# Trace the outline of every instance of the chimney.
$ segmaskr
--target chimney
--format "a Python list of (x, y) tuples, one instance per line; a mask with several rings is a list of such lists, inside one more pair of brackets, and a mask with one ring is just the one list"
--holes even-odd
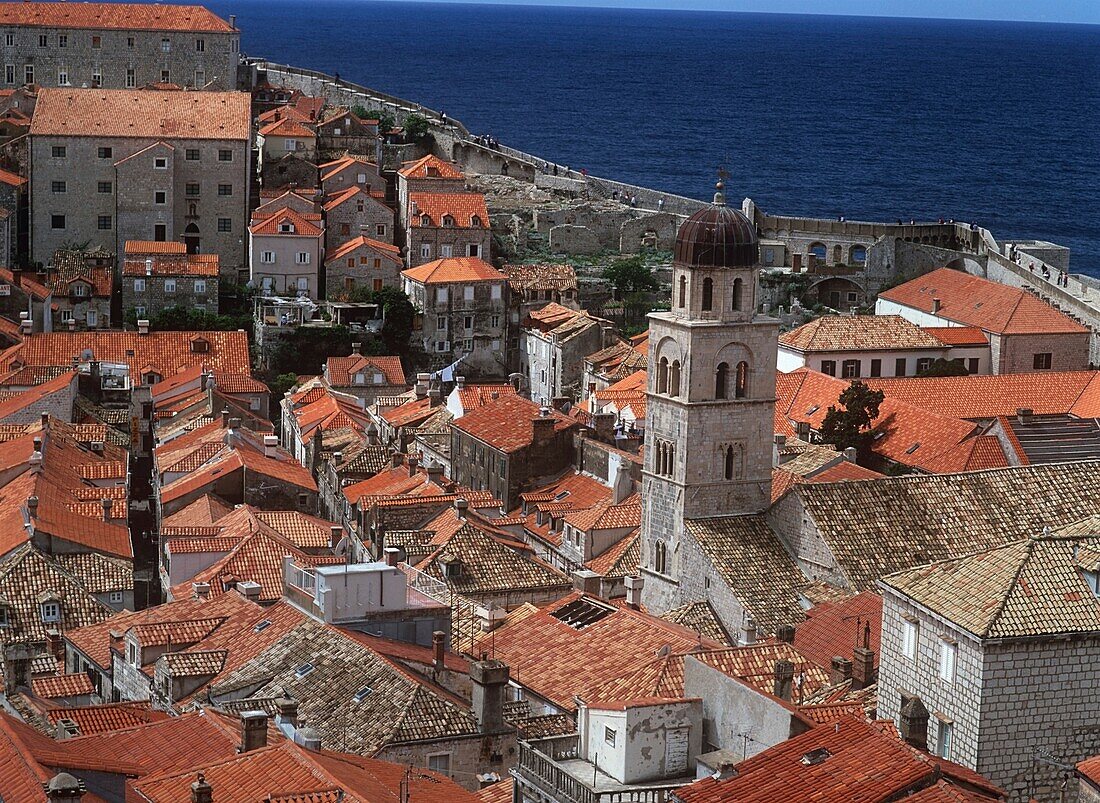
[(774, 666), (774, 679), (773, 692), (774, 696), (789, 702), (792, 698), (792, 692), (794, 673), (794, 664), (790, 661), (781, 659), (777, 661)]
[(70, 318), (67, 323), (69, 333), (70, 332), (76, 332), (76, 322), (75, 318)]
[(103, 498), (101, 502), (103, 513), (103, 520), (108, 523), (111, 519), (111, 514), (113, 503), (111, 499), (107, 498)]
[(52, 777), (49, 781), (42, 785), (46, 794), (46, 798), (49, 803), (79, 803), (86, 791), (84, 782), (65, 772), (61, 772)]
[(229, 413), (228, 409), (223, 409), (220, 414), (221, 426), (223, 429), (228, 428), (229, 422)]
[(801, 440), (809, 442), (810, 432), (810, 426), (809, 422), (800, 421), (796, 423), (796, 436)]
[(32, 518), (37, 518), (37, 512), (39, 501), (38, 497), (33, 495), (27, 498), (27, 505), (29, 516)]
[(612, 503), (617, 505), (621, 503), (633, 493), (634, 487), (633, 479), (630, 475), (630, 469), (625, 461), (620, 461), (617, 466), (612, 488)]
[(505, 693), (509, 679), (509, 667), (499, 660), (485, 660), (472, 663), (469, 667), (469, 674), (472, 685), (472, 708), (482, 733), (490, 733), (498, 731), (504, 726), (503, 710)]
[(748, 646), (757, 643), (757, 630), (755, 621), (748, 617), (743, 623), (741, 629), (741, 634), (739, 642), (739, 646)]
[(404, 454), (400, 452), (393, 452), (391, 455), (391, 467), (394, 468), (401, 466), (404, 460)]
[(436, 388), (433, 388), (428, 391), (427, 395), (429, 400), (429, 407), (438, 407), (441, 403), (442, 399), (440, 390)]
[(852, 689), (864, 689), (875, 682), (874, 662), (875, 658), (875, 652), (865, 647), (856, 647), (853, 652), (852, 669)]
[(149, 331), (150, 323), (148, 319), (140, 319), (137, 321), (138, 329), (138, 333), (141, 335), (148, 335)]
[(797, 274), (802, 272), (802, 254), (792, 254), (792, 273)]
[(413, 477), (417, 472), (419, 460), (418, 456), (414, 455), (409, 455), (406, 460), (408, 468), (408, 476)]
[(330, 548), (335, 549), (343, 538), (344, 534), (342, 526), (338, 525), (330, 525)]
[(229, 15), (229, 24), (232, 29), (236, 30), (236, 15)]
[(385, 547), (383, 551), (384, 559), (385, 562), (388, 566), (395, 567), (402, 561), (403, 557), (401, 548), (397, 547)]
[(40, 422), (41, 426), (44, 430), (48, 428), (50, 419), (50, 414), (44, 411), (40, 413)]
[(468, 512), (469, 504), (467, 499), (459, 497), (454, 500), (454, 506), (456, 514), (459, 519), (465, 520)]
[(600, 575), (588, 569), (577, 569), (572, 574), (574, 589), (583, 593), (594, 596), (599, 596), (600, 584)]
[(479, 620), (482, 631), (488, 633), (496, 629), (499, 625), (507, 616), (507, 610), (501, 607), (496, 607), (491, 605), (488, 607), (478, 607), (476, 611), (476, 615)]
[(777, 629), (776, 637), (779, 641), (784, 643), (793, 644), (795, 637), (795, 628), (791, 625), (782, 625)]
[(443, 466), (436, 463), (423, 467), (427, 475), (427, 482), (433, 483), (437, 485), (442, 485), (444, 478), (444, 470)]
[(465, 384), (465, 376), (455, 376), (455, 389), (460, 390), (464, 388)]
[(55, 659), (61, 659), (64, 655), (64, 643), (59, 629), (51, 628), (46, 631), (45, 645), (47, 653)]
[(932, 298), (932, 307), (931, 312), (934, 314), (939, 313), (941, 309), (941, 298)]
[(236, 583), (236, 590), (246, 598), (254, 602), (259, 601), (262, 588), (259, 584), (253, 581), (240, 581)]
[(196, 781), (191, 784), (191, 803), (213, 803), (213, 791), (211, 785), (207, 783), (204, 774), (199, 772)]
[(427, 396), (430, 380), (430, 374), (426, 373), (418, 373), (415, 385), (414, 386), (414, 392), (417, 399), (422, 399)]
[(281, 698), (276, 700), (275, 704), (277, 709), (276, 723), (281, 726), (287, 726), (292, 729), (296, 728), (298, 723), (298, 701), (288, 698)]
[(556, 419), (550, 415), (548, 408), (542, 407), (538, 416), (532, 420), (532, 444), (536, 446), (545, 443), (551, 439), (553, 435), (556, 422)]
[(241, 727), (242, 741), (238, 749), (238, 753), (246, 753), (267, 746), (267, 714), (259, 709), (241, 712)]
[(1034, 414), (1032, 408), (1018, 408), (1016, 413), (1019, 424), (1026, 425), (1033, 423), (1033, 418)]
[(353, 342), (351, 345), (353, 355), (361, 355), (362, 344), (359, 342)]
[(310, 727), (304, 726), (295, 731), (294, 738), (295, 743), (307, 750), (318, 752), (321, 750), (321, 737), (318, 731)]
[(830, 680), (830, 684), (836, 685), (844, 682), (848, 680), (852, 677), (852, 661), (841, 656), (834, 656), (831, 661)]
[(627, 606), (636, 610), (640, 608), (641, 604), (642, 593), (644, 585), (644, 578), (641, 576), (627, 576), (624, 580), (626, 591), (626, 602)]
[(81, 735), (79, 725), (73, 720), (66, 717), (62, 717), (57, 722), (55, 727), (54, 738), (60, 741), (69, 738), (75, 738)]
[(442, 672), (444, 668), (445, 658), (445, 641), (446, 635), (444, 631), (437, 630), (433, 632), (432, 640), (433, 652), (433, 667), (436, 672)]
[(210, 593), (210, 584), (207, 582), (193, 582), (192, 586), (193, 596), (196, 599), (201, 600), (205, 600), (209, 599)]
[(843, 450), (844, 457), (848, 462), (857, 463), (858, 451), (855, 447), (848, 447)]
[(154, 261), (151, 257), (147, 257), (145, 261), (145, 273), (147, 277), (153, 275), (153, 271)]
[(277, 436), (273, 435), (264, 435), (264, 454), (266, 457), (273, 458), (277, 456), (279, 441)]
[(915, 696), (903, 696), (903, 702), (899, 714), (899, 734), (903, 740), (912, 746), (922, 751), (927, 751), (927, 734), (929, 718), (929, 713), (920, 698)]

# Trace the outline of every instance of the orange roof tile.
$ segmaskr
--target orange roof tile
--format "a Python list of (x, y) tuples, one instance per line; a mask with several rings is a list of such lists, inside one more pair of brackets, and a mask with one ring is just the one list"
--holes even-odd
[[(250, 231), (256, 235), (263, 235), (311, 237), (320, 237), (323, 233), (323, 227), (308, 216), (293, 209), (287, 207), (265, 217), (250, 227)], [(288, 232), (281, 231), (281, 226), (285, 223), (291, 224), (293, 230)]]
[(1088, 329), (1027, 291), (947, 268), (942, 268), (880, 293), (878, 298), (932, 314), (934, 300), (939, 300), (940, 306), (936, 315), (947, 320), (1001, 334), (1017, 334), (1088, 333)]
[(0, 169), (0, 182), (13, 186), (21, 186), (27, 183), (28, 179), (6, 170)]
[[(517, 396), (504, 396), (491, 403), (468, 412), (452, 424), (454, 428), (506, 453), (511, 453), (532, 445), (534, 441), (534, 420), (541, 417), (539, 406), (530, 400)], [(555, 410), (548, 410), (546, 416), (554, 420), (553, 431), (558, 433), (581, 427), (577, 422), (562, 415)]]
[(260, 128), (258, 132), (259, 136), (278, 136), (311, 139), (316, 137), (316, 133), (291, 117), (285, 116)]
[(365, 200), (369, 200), (378, 205), (390, 211), (383, 201), (384, 194), (376, 194), (369, 191), (366, 188), (356, 185), (341, 190), (325, 198), (323, 205), (324, 211), (331, 211), (342, 205), (349, 200), (358, 197)]
[(926, 349), (940, 349), (944, 345), (933, 336), (899, 315), (824, 315), (789, 332), (781, 334), (779, 338), (780, 345), (803, 352), (813, 352)]
[(149, 92), (136, 90), (74, 89), (42, 88), (39, 93), (30, 129), (30, 136), (82, 136), (175, 139), (206, 139), (247, 141), (251, 135), (250, 94), (241, 92)]
[(426, 284), (467, 283), (486, 281), (503, 281), (506, 277), (486, 262), (477, 257), (452, 257), (437, 260), (403, 271), (402, 275), (414, 281)]
[(465, 178), (464, 174), (451, 162), (447, 162), (433, 155), (428, 155), (420, 159), (404, 163), (398, 173), (408, 178), (428, 178), (461, 179)]
[(953, 346), (984, 346), (989, 344), (988, 338), (981, 327), (957, 326), (955, 327), (922, 327), (924, 331), (946, 345)]
[(374, 368), (383, 374), (386, 384), (403, 387), (407, 384), (400, 358), (396, 356), (371, 356), (355, 354), (345, 357), (329, 357), (326, 363), (326, 376), (329, 383), (335, 387), (353, 386), (355, 375)]
[(446, 227), (444, 216), (450, 216), (454, 220), (448, 225), (459, 228), (489, 228), (489, 220), (485, 197), (477, 193), (436, 193), (414, 192), (409, 195), (409, 219), (411, 227)]
[(455, 389), (464, 412), (472, 410), (493, 402), (504, 396), (514, 396), (518, 394), (512, 384), (465, 384), (461, 387)]
[(139, 277), (148, 276), (218, 277), (220, 269), (220, 260), (217, 254), (198, 254), (190, 255), (162, 254), (136, 255), (141, 252), (132, 252), (124, 261), (123, 276)]
[(205, 8), (197, 5), (154, 5), (130, 3), (74, 2), (0, 2), (0, 25), (61, 28), (168, 31), (227, 33), (235, 30), (227, 22)]
[(45, 699), (53, 699), (69, 697), (88, 696), (97, 692), (89, 676), (83, 672), (72, 674), (66, 674), (34, 679), (31, 682), (31, 690), (35, 696)]
[(868, 637), (867, 647), (875, 653), (875, 667), (877, 668), (880, 645), (882, 610), (882, 597), (872, 592), (863, 592), (846, 600), (822, 603), (806, 611), (806, 620), (796, 626), (794, 645), (801, 653), (818, 666), (828, 672), (834, 655), (852, 659), (854, 646), (863, 644), (864, 635)]
[(134, 702), (112, 703), (100, 705), (76, 706), (53, 708), (46, 710), (43, 715), (51, 725), (55, 725), (62, 719), (68, 719), (76, 723), (82, 736), (89, 735), (128, 728), (151, 722), (165, 721), (170, 716), (165, 712), (153, 710), (148, 702)]
[(396, 262), (401, 263), (400, 249), (393, 245), (361, 235), (353, 238), (339, 245), (332, 251), (326, 254), (326, 261), (332, 261), (339, 260), (360, 248), (364, 247), (378, 251), (388, 258)]
[(183, 255), (187, 253), (186, 243), (171, 241), (161, 241), (127, 240), (124, 246), (125, 255), (138, 254), (176, 254)]

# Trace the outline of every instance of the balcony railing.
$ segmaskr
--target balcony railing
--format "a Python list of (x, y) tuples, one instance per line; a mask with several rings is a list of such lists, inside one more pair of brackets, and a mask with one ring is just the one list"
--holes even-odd
[(530, 783), (538, 787), (552, 799), (574, 803), (670, 803), (671, 791), (691, 781), (684, 778), (665, 784), (650, 784), (613, 790), (598, 791), (560, 766), (558, 762), (579, 758), (579, 738), (575, 735), (568, 735), (524, 742), (520, 742), (519, 762), (513, 771), (522, 782)]

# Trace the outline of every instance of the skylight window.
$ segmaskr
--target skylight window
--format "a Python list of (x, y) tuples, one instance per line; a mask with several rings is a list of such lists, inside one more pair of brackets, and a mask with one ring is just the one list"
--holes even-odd
[(550, 614), (556, 618), (574, 628), (580, 630), (604, 618), (613, 612), (614, 608), (587, 598), (580, 598), (564, 605)]
[(303, 678), (314, 671), (315, 667), (311, 662), (307, 662), (298, 667), (295, 671), (295, 677), (299, 679)]
[(554, 497), (554, 501), (560, 501), (564, 499), (570, 495), (570, 491), (566, 490), (559, 493)]
[(359, 690), (354, 696), (354, 701), (357, 703), (362, 703), (367, 697), (373, 693), (373, 688), (366, 686)]
[(264, 619), (256, 624), (253, 629), (255, 633), (259, 633), (268, 628), (272, 623), (270, 620)]

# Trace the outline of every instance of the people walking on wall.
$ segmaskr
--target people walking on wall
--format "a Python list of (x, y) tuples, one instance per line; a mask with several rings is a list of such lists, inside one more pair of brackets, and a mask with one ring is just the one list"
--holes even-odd
[(657, 211), (659, 212), (663, 211), (665, 201), (663, 197), (658, 199), (657, 207)]

